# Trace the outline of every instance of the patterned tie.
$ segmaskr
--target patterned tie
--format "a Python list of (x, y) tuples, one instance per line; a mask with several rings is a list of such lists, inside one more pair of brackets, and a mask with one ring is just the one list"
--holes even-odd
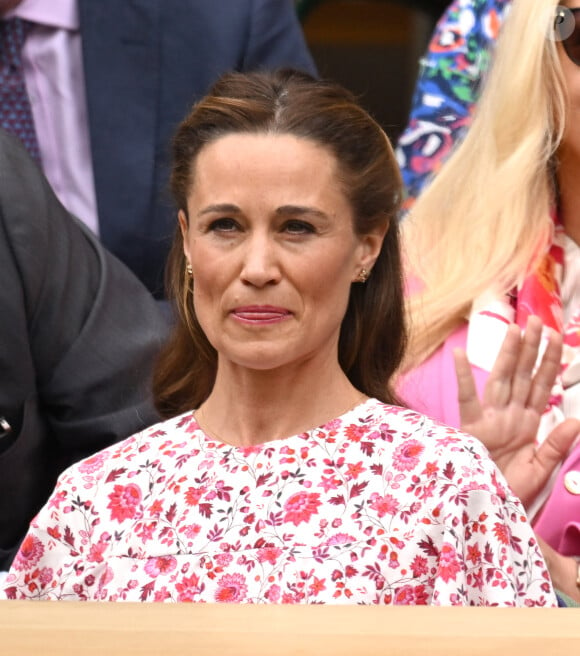
[(28, 31), (33, 24), (20, 18), (13, 18), (5, 21), (0, 21), (0, 126), (20, 138), (29, 152), (36, 161), (40, 163), (40, 156), (29, 99), (27, 93), (24, 78), (21, 56), (21, 51)]

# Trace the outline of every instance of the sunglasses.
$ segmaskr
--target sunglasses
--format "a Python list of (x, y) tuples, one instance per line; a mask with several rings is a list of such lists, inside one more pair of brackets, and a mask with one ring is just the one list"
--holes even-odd
[(571, 9), (559, 6), (556, 10), (556, 14), (554, 20), (554, 30), (556, 34), (557, 40), (561, 41), (565, 51), (570, 60), (575, 64), (580, 66), (580, 7)]

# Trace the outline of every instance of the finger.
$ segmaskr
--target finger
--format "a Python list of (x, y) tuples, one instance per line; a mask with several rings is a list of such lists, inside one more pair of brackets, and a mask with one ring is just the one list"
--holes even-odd
[(528, 400), (532, 386), (534, 367), (538, 356), (542, 333), (542, 322), (538, 317), (530, 316), (528, 318), (525, 331), (521, 340), (520, 349), (515, 372), (512, 379), (512, 384), (511, 397), (512, 401), (525, 406)]
[(539, 367), (533, 378), (533, 382), (527, 402), (527, 406), (533, 408), (539, 413), (543, 412), (550, 397), (554, 383), (561, 367), (562, 345), (562, 336), (554, 331), (550, 330), (548, 336), (548, 340), (546, 348)]
[(454, 348), (453, 353), (458, 390), (458, 400), (461, 425), (475, 422), (481, 416), (481, 404), (478, 395), (471, 367), (464, 350), (460, 348)]
[(516, 369), (520, 351), (521, 335), (519, 327), (515, 324), (509, 324), (506, 335), (485, 387), (484, 394), (484, 405), (495, 407), (503, 407), (510, 401), (512, 384), (512, 378)]
[(553, 471), (561, 462), (566, 456), (575, 439), (580, 434), (580, 420), (571, 418), (565, 420), (554, 429), (550, 433), (537, 450), (535, 456), (536, 464), (539, 465), (540, 473), (540, 478), (538, 482), (543, 485), (549, 478)]

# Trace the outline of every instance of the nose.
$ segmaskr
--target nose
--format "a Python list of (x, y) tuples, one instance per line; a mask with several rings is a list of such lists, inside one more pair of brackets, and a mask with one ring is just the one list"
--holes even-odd
[(281, 274), (278, 259), (276, 246), (268, 235), (254, 234), (246, 241), (241, 274), (242, 281), (246, 284), (260, 288), (270, 284), (275, 284), (280, 281)]

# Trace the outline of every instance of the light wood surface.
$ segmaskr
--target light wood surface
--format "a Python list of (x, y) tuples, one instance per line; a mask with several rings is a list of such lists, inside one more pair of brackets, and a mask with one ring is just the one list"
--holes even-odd
[(206, 656), (260, 656), (264, 655), (369, 656), (373, 655), (406, 656), (502, 655), (515, 656), (570, 656), (580, 649), (580, 609), (512, 609), (340, 606), (276, 606), (128, 603), (36, 602), (2, 601), (0, 605), (0, 654), (4, 656), (29, 655), (56, 656), (79, 655), (168, 656), (187, 654)]

